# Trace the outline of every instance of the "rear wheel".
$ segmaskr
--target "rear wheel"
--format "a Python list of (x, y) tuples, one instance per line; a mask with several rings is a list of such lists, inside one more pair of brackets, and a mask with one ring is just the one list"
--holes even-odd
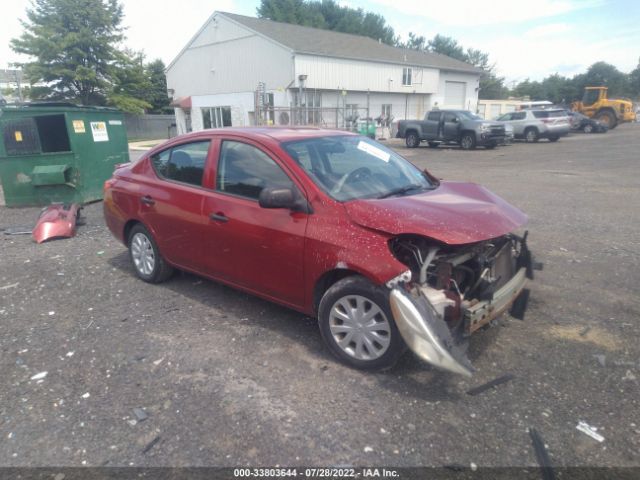
[(538, 141), (539, 139), (539, 135), (537, 129), (533, 128), (529, 128), (525, 130), (524, 135), (525, 141), (528, 143), (534, 143)]
[(415, 148), (419, 146), (420, 142), (420, 140), (416, 132), (409, 132), (406, 136), (406, 146), (409, 148)]
[(476, 145), (476, 141), (475, 134), (469, 133), (464, 133), (461, 138), (460, 143), (461, 148), (464, 150), (470, 150), (475, 149)]
[(168, 279), (173, 273), (173, 269), (161, 256), (156, 243), (149, 231), (141, 224), (137, 224), (131, 230), (129, 236), (129, 253), (137, 275), (146, 282), (153, 283), (159, 283)]
[(616, 128), (617, 124), (617, 120), (614, 114), (609, 111), (606, 110), (598, 112), (595, 118), (597, 120), (606, 126), (610, 129)]
[(384, 287), (377, 286), (361, 276), (351, 276), (337, 282), (327, 290), (319, 304), (318, 316), (320, 331), (324, 341), (331, 352), (344, 363), (353, 367), (366, 370), (380, 370), (392, 367), (403, 353), (405, 349), (405, 345), (394, 322), (389, 303), (389, 291)]

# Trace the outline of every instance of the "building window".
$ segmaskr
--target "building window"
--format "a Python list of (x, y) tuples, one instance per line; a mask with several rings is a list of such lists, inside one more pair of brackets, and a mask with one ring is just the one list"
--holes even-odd
[(412, 68), (410, 67), (405, 67), (404, 69), (403, 67), (403, 72), (402, 85), (407, 86), (408, 86), (412, 85)]
[(220, 128), (228, 126), (232, 126), (231, 117), (231, 107), (226, 106), (222, 107), (202, 108), (203, 127), (206, 129), (213, 128)]
[(392, 105), (390, 104), (383, 104), (382, 107), (381, 114), (383, 117), (390, 118), (392, 114)]

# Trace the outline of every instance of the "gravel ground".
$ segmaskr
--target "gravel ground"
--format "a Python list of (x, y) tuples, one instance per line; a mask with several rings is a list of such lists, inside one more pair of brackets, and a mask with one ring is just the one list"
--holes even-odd
[[(530, 246), (546, 267), (533, 284), (530, 307), (524, 322), (507, 317), (473, 337), (469, 354), (478, 371), (471, 380), (436, 371), (407, 354), (390, 373), (363, 373), (337, 364), (324, 347), (313, 319), (189, 274), (180, 274), (167, 283), (155, 286), (136, 280), (124, 246), (114, 240), (103, 224), (100, 202), (85, 207), (86, 222), (75, 238), (36, 245), (29, 236), (0, 236), (0, 466), (61, 466), (382, 465), (405, 466), (433, 465), (528, 466), (537, 464), (527, 429), (534, 426), (543, 436), (553, 463), (558, 466), (638, 466), (640, 442), (638, 300), (640, 236), (639, 180), (640, 125), (624, 125), (604, 135), (574, 135), (557, 143), (519, 144), (490, 151), (465, 152), (452, 148), (406, 150), (398, 140), (388, 142), (411, 160), (440, 177), (480, 182), (529, 214)], [(34, 223), (38, 209), (1, 209), (0, 228)], [(468, 389), (509, 372), (515, 379), (477, 396), (466, 395)], [(601, 444), (575, 429), (580, 419), (597, 428), (605, 439)]]

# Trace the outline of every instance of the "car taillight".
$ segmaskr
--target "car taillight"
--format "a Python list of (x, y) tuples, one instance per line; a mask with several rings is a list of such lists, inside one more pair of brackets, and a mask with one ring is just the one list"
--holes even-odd
[(115, 179), (111, 178), (105, 181), (103, 187), (103, 193), (106, 193), (114, 184), (115, 183)]

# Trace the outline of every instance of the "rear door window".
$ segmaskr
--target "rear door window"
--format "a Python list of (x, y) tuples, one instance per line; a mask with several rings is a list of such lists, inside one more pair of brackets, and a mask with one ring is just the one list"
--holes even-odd
[(439, 121), (441, 113), (433, 111), (428, 114), (428, 120), (433, 121)]
[(511, 115), (511, 120), (524, 120), (526, 116), (526, 112), (513, 112)]
[(209, 149), (210, 140), (189, 143), (176, 146), (158, 153), (152, 156), (151, 160), (154, 170), (162, 178), (201, 187), (203, 178), (204, 170)]

